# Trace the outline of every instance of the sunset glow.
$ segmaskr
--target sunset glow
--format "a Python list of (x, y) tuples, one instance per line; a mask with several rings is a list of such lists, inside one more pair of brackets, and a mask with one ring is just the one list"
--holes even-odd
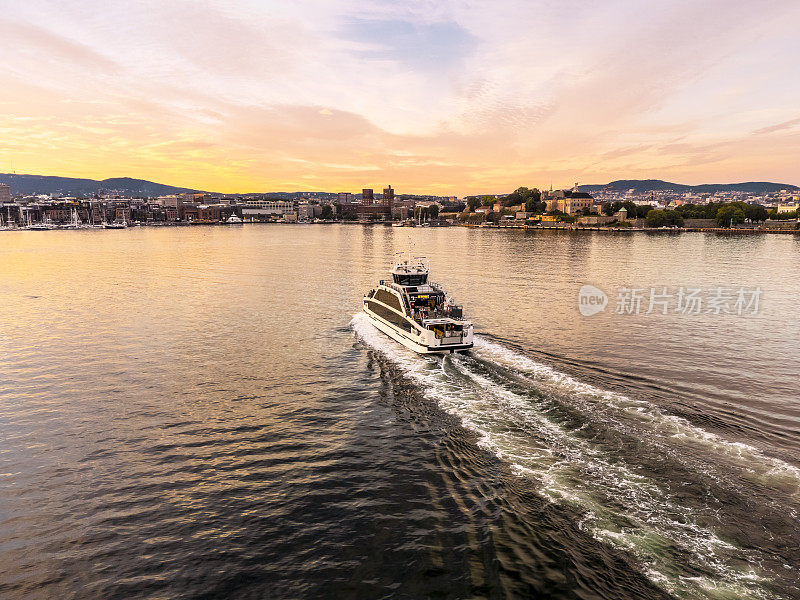
[(292, 2), (129, 2), (89, 0), (68, 5), (42, 1), (8, 4), (0, 22), (0, 45), (4, 58), (0, 70), (0, 171), (93, 178), (128, 176), (218, 192), (379, 189), (391, 182), (400, 192), (450, 194), (509, 191), (520, 185), (561, 186), (626, 178), (659, 178), (688, 184), (759, 180), (800, 184), (800, 75), (800, 5), (795, 0), (680, 2), (609, 1), (397, 2), (312, 1)]

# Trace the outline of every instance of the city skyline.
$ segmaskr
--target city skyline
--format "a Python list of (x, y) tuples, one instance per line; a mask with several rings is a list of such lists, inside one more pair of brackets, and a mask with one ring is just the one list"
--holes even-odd
[(99, 179), (121, 175), (222, 192), (279, 189), (355, 190), (388, 182), (411, 193), (459, 195), (531, 184), (601, 183), (618, 179), (667, 179), (687, 184), (755, 181), (800, 182), (795, 160), (800, 153), (800, 111), (793, 100), (800, 88), (793, 61), (800, 51), (800, 6), (777, 0), (758, 4), (648, 2), (645, 12), (637, 2), (586, 3), (508, 2), (483, 7), (466, 4), (305, 2), (290, 6), (256, 2), (188, 4), (85, 2), (67, 12), (49, 2), (31, 2), (0, 19), (0, 46), (11, 59), (0, 66), (2, 94), (0, 170)]

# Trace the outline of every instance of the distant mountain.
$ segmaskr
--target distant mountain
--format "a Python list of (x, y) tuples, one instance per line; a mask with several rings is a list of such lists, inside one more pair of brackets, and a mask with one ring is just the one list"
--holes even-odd
[(131, 196), (144, 196), (148, 197), (185, 192), (198, 191), (193, 189), (172, 186), (144, 180), (124, 177), (99, 180), (49, 176), (18, 174), (7, 174), (0, 174), (0, 182), (9, 185), (13, 195), (20, 194), (29, 195), (58, 193), (66, 195), (91, 195), (101, 190), (115, 190)]
[(800, 187), (788, 184), (765, 182), (751, 182), (728, 184), (705, 184), (693, 186), (657, 180), (617, 180), (604, 185), (599, 184), (578, 186), (580, 191), (595, 193), (603, 189), (618, 192), (624, 192), (631, 189), (638, 193), (645, 193), (655, 191), (667, 191), (707, 193), (713, 193), (727, 191), (737, 191), (758, 194), (768, 193), (783, 190), (800, 190)]

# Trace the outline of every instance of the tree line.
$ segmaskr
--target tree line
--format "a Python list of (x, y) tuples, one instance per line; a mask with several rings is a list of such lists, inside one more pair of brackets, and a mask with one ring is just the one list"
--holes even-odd
[(776, 209), (768, 210), (762, 205), (739, 202), (726, 203), (722, 202), (711, 202), (706, 205), (685, 204), (677, 207), (673, 210), (666, 210), (654, 209), (649, 211), (646, 216), (648, 227), (683, 226), (685, 219), (699, 219), (714, 220), (719, 227), (728, 227), (748, 221), (753, 223), (762, 222), (771, 218), (792, 218), (790, 213), (778, 214)]
[(545, 202), (541, 200), (541, 193), (539, 189), (535, 188), (519, 187), (513, 192), (498, 199), (495, 195), (471, 196), (466, 198), (468, 209), (473, 212), (480, 206), (492, 206), (499, 201), (503, 207), (524, 205), (526, 212), (541, 214), (546, 211), (546, 206)]

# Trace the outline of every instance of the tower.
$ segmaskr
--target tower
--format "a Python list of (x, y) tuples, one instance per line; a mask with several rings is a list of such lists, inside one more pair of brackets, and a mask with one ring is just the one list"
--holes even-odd
[(391, 208), (393, 204), (394, 196), (394, 191), (390, 185), (383, 190), (383, 203)]

